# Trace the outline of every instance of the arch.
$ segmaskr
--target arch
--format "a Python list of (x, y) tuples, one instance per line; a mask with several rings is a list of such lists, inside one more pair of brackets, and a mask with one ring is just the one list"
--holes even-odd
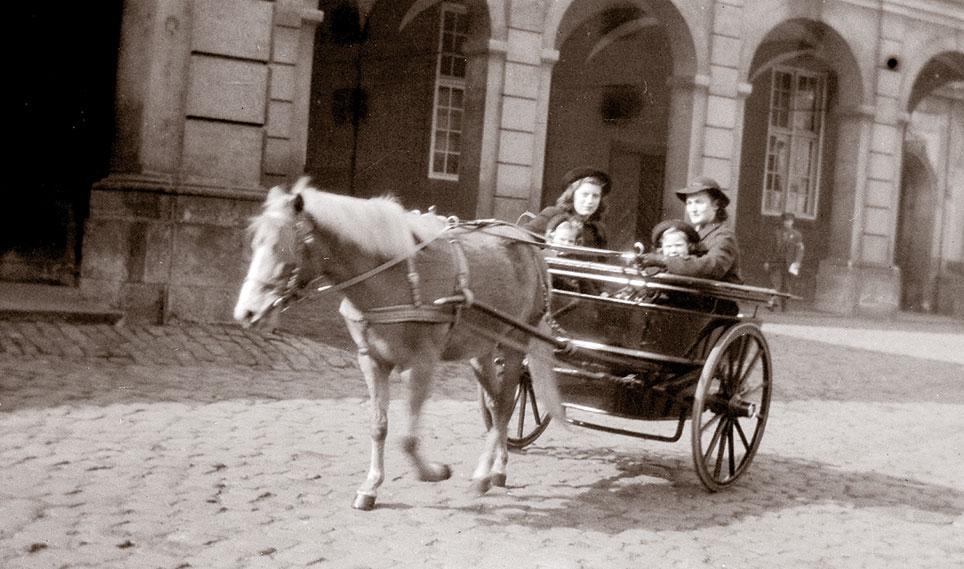
[[(505, 39), (506, 35), (505, 8), (505, 0), (471, 0), (467, 3), (471, 9), (487, 14), (489, 32), (489, 36), (494, 39)], [(446, 0), (415, 0), (400, 21), (398, 30), (401, 31), (420, 14)]]
[(964, 80), (964, 35), (958, 33), (958, 37), (944, 37), (930, 42), (919, 51), (912, 51), (912, 58), (906, 67), (905, 80), (901, 87), (899, 108), (908, 113), (912, 112), (919, 102), (932, 91), (949, 82)]
[(708, 39), (702, 34), (693, 34), (692, 29), (700, 29), (698, 9), (689, 2), (680, 2), (681, 6), (670, 0), (605, 0), (601, 1), (569, 0), (553, 2), (547, 14), (543, 42), (544, 49), (556, 50), (560, 48), (572, 32), (584, 22), (606, 11), (634, 7), (666, 27), (674, 65), (673, 75), (679, 77), (691, 77), (697, 74), (709, 74), (709, 50)]
[[(776, 19), (768, 26), (761, 26), (758, 36), (748, 36), (745, 41), (744, 50), (745, 61), (740, 73), (746, 82), (750, 83), (770, 68), (799, 57), (809, 56), (827, 65), (836, 75), (839, 100), (848, 102), (849, 106), (860, 106), (866, 101), (873, 101), (872, 94), (866, 91), (873, 82), (865, 80), (851, 45), (832, 23), (805, 18)], [(764, 18), (768, 15), (764, 13), (759, 16)]]

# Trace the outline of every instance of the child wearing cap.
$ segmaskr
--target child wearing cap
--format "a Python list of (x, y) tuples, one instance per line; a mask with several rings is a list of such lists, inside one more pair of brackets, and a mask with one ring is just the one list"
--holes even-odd
[(667, 257), (686, 257), (693, 254), (700, 240), (699, 234), (688, 224), (681, 220), (672, 219), (661, 222), (654, 227), (652, 234), (652, 242), (657, 253)]

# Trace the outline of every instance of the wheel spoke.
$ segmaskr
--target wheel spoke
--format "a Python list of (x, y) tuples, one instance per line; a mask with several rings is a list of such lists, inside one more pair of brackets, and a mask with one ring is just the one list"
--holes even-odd
[[(720, 438), (723, 428), (725, 421), (720, 421), (717, 426), (713, 435), (705, 451), (703, 456), (704, 462), (708, 461), (710, 456), (715, 448)], [(722, 416), (718, 415), (715, 417), (719, 418)]]
[[(713, 475), (714, 479), (719, 480), (722, 465), (726, 448), (726, 436), (725, 435), (720, 440), (720, 446), (719, 446)], [(721, 429), (728, 421), (724, 420), (720, 423)]]
[(527, 386), (527, 392), (530, 398), (531, 404), (532, 413), (537, 425), (542, 423), (542, 419), (541, 415), (539, 411), (538, 405), (534, 391), (530, 383)]
[(517, 426), (517, 437), (522, 438), (524, 434), (525, 414), (527, 403), (527, 399), (525, 395), (525, 387), (520, 385), (521, 395), (518, 405), (519, 409), (519, 414)]
[(734, 442), (733, 430), (733, 425), (736, 421), (731, 419), (730, 426), (727, 431), (727, 435), (729, 450), (728, 448), (729, 462), (729, 476), (731, 479), (735, 472), (736, 468)]
[(747, 451), (751, 450), (750, 449), (750, 444), (742, 427), (739, 420), (735, 420), (734, 424), (744, 446)]
[(702, 426), (700, 430), (701, 435), (709, 428), (717, 422), (723, 416), (718, 414), (713, 416), (713, 418)]
[(752, 359), (741, 374), (739, 380), (741, 384), (745, 381), (746, 377), (750, 375), (753, 370), (758, 362), (760, 361), (761, 357), (764, 353), (762, 349), (758, 349), (754, 355)]
[(740, 392), (739, 395), (741, 398), (752, 394), (763, 389), (763, 383), (756, 385), (750, 389), (745, 390)]
[(732, 377), (740, 377), (742, 380), (743, 364), (746, 359), (746, 354), (749, 349), (750, 341), (750, 336), (741, 336), (739, 350), (735, 363), (737, 364)]

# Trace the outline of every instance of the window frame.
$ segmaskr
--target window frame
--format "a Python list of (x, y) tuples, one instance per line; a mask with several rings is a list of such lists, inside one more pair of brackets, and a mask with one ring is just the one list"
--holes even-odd
[[(814, 220), (818, 217), (819, 209), (827, 117), (828, 77), (826, 73), (797, 67), (777, 66), (771, 70), (766, 142), (764, 150), (763, 177), (761, 201), (761, 215), (777, 217), (787, 212), (792, 213), (799, 219)], [(818, 100), (810, 110), (794, 109), (801, 78), (809, 79), (815, 83), (814, 92)], [(815, 145), (815, 160), (811, 155), (809, 171), (802, 175), (795, 170), (795, 162), (803, 144)], [(789, 198), (791, 184), (797, 179), (809, 179), (806, 191), (793, 193), (804, 196), (804, 207), (791, 206)], [(797, 127), (801, 112), (814, 112), (813, 120), (818, 122), (816, 131)], [(784, 141), (786, 164), (780, 164), (779, 153), (774, 151), (774, 141)], [(775, 193), (771, 179), (783, 178), (783, 189)], [(779, 81), (781, 75), (790, 77), (789, 90), (783, 89)], [(779, 104), (784, 93), (788, 104), (785, 108)], [(779, 205), (772, 204), (776, 193)], [(780, 124), (781, 118), (786, 121), (786, 126)], [(786, 113), (782, 117), (777, 113)]]
[[(457, 51), (445, 51), (444, 46), (446, 33), (453, 33), (457, 36), (462, 35), (462, 42), (458, 45), (463, 46), (468, 37), (468, 33), (449, 32), (445, 29), (446, 13), (454, 13), (464, 19), (468, 13), (467, 8), (460, 4), (445, 2), (440, 4), (439, 17), (437, 51), (435, 70), (435, 79), (433, 87), (432, 117), (428, 167), (428, 178), (433, 179), (458, 182), (460, 177), (462, 150), (462, 141), (465, 113), (466, 81), (465, 76), (467, 65), (467, 58), (463, 67), (463, 77), (458, 77), (442, 73), (442, 64), (447, 56), (461, 57), (465, 58), (464, 49)], [(459, 136), (459, 150), (452, 152), (446, 140), (446, 147), (439, 152), (445, 157), (441, 172), (436, 170), (436, 159), (439, 130), (439, 112), (444, 109), (448, 114), (449, 122), (444, 131), (447, 135), (454, 133)], [(444, 89), (461, 92), (461, 107), (448, 106), (440, 107), (440, 93)], [(461, 122), (458, 130), (452, 130), (451, 125), (452, 110), (457, 110), (461, 115)], [(454, 155), (459, 161), (456, 173), (448, 173), (448, 159)]]

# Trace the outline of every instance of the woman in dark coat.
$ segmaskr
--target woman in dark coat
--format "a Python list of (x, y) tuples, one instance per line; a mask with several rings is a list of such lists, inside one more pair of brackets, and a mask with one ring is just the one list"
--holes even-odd
[(546, 207), (535, 218), (523, 225), (525, 228), (544, 236), (551, 232), (564, 221), (575, 221), (582, 224), (581, 238), (578, 245), (595, 248), (606, 248), (607, 244), (605, 232), (600, 220), (605, 210), (605, 199), (611, 188), (611, 182), (609, 176), (601, 170), (590, 168), (576, 168), (566, 173), (563, 179), (564, 190), (554, 205)]
[[(744, 283), (740, 270), (740, 254), (735, 232), (724, 223), (728, 216), (726, 210), (729, 200), (716, 181), (707, 177), (699, 177), (675, 193), (684, 204), (689, 222), (697, 231), (700, 237), (699, 247), (696, 255), (685, 257), (668, 257), (653, 253), (642, 255), (640, 259), (643, 265), (664, 266), (668, 273), (740, 284)], [(715, 312), (735, 315), (739, 308), (733, 301), (721, 301)]]

